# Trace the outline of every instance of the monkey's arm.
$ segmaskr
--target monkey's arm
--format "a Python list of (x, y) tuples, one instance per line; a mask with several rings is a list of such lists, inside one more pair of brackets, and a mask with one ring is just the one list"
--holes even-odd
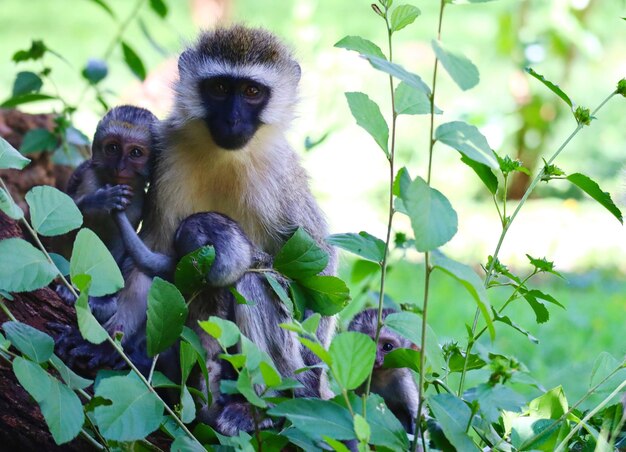
[(176, 262), (169, 256), (151, 251), (143, 242), (139, 237), (134, 227), (133, 227), (124, 211), (115, 210), (111, 213), (119, 228), (124, 245), (127, 251), (137, 266), (144, 272), (151, 276), (159, 276), (165, 279), (171, 279), (172, 273), (175, 267)]

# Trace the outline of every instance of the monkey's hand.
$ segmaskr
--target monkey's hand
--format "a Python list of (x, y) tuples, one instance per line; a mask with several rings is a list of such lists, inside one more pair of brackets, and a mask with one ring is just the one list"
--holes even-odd
[(107, 185), (99, 189), (93, 194), (93, 203), (94, 207), (110, 212), (117, 210), (125, 210), (130, 203), (134, 193), (132, 187), (125, 185)]
[(72, 306), (76, 303), (76, 298), (72, 292), (65, 285), (59, 284), (54, 289), (60, 299), (68, 305)]
[(50, 323), (48, 326), (59, 334), (55, 338), (55, 350), (57, 355), (71, 368), (83, 374), (92, 374), (94, 370), (102, 368), (117, 369), (125, 368), (126, 364), (121, 357), (107, 341), (100, 344), (93, 344), (85, 340), (77, 327), (58, 323)]
[(246, 402), (233, 401), (225, 405), (219, 413), (215, 422), (216, 429), (223, 434), (229, 436), (235, 436), (242, 430), (247, 432), (251, 432), (255, 430), (255, 424), (260, 429), (266, 429), (275, 426), (271, 418), (261, 418), (259, 414), (254, 412), (251, 408), (250, 404)]

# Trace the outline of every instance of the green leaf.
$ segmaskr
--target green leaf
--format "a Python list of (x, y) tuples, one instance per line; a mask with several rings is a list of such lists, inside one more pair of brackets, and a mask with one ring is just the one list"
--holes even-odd
[(12, 57), (13, 61), (17, 63), (30, 60), (36, 60), (41, 59), (47, 50), (48, 50), (46, 46), (43, 41), (39, 40), (32, 40), (31, 47), (27, 50), (20, 50), (15, 53)]
[(22, 104), (40, 101), (58, 99), (54, 96), (45, 94), (37, 93), (29, 93), (16, 96), (12, 97), (0, 104), (0, 108), (13, 108), (17, 106)]
[(327, 238), (327, 242), (333, 245), (346, 250), (363, 258), (379, 263), (383, 261), (385, 250), (385, 242), (382, 240), (362, 230), (359, 234), (352, 233), (334, 234)]
[(451, 147), (470, 159), (482, 164), (486, 165), (495, 170), (499, 170), (499, 165), (496, 157), (485, 138), (476, 127), (461, 121), (453, 121), (439, 126), (436, 130), (435, 135), (435, 139)]
[(370, 41), (359, 36), (346, 36), (335, 44), (334, 47), (341, 48), (348, 50), (355, 51), (361, 54), (366, 55), (371, 55), (379, 57), (383, 59), (386, 58), (383, 52), (377, 45)]
[(606, 352), (601, 352), (594, 362), (590, 377), (589, 388), (591, 388), (602, 382), (621, 365), (622, 369), (616, 373), (603, 385), (604, 391), (609, 391), (614, 388), (607, 382), (612, 381), (620, 382), (626, 380), (626, 361), (620, 361), (616, 359), (610, 354)]
[(24, 217), (24, 213), (22, 209), (15, 203), (9, 193), (2, 188), (0, 188), (0, 208), (6, 215), (15, 220), (19, 220)]
[(106, 61), (99, 59), (92, 58), (88, 60), (86, 65), (82, 71), (82, 76), (92, 84), (96, 84), (103, 80), (108, 74), (108, 67)]
[(168, 8), (166, 3), (162, 0), (150, 0), (150, 7), (159, 17), (163, 19), (167, 16), (168, 12)]
[(43, 253), (24, 240), (17, 238), (11, 238), (0, 240), (0, 289), (10, 292), (23, 292), (32, 291), (46, 286), (57, 276), (57, 270), (55, 266), (49, 262)]
[(259, 366), (263, 379), (267, 387), (275, 387), (281, 384), (281, 377), (279, 373), (270, 365), (266, 362), (262, 361)]
[(85, 274), (91, 276), (92, 282), (90, 288), (89, 295), (94, 296), (102, 296), (114, 293), (124, 287), (124, 280), (120, 271), (115, 261), (106, 247), (94, 232), (86, 228), (84, 228), (79, 231), (75, 240), (72, 255), (70, 261), (70, 274), (73, 281), (77, 275)]
[(273, 290), (278, 296), (280, 300), (284, 303), (289, 313), (293, 318), (294, 311), (294, 307), (293, 303), (284, 287), (279, 283), (275, 276), (270, 273), (264, 273), (264, 275)]
[(461, 155), (461, 161), (471, 168), (478, 176), (490, 192), (494, 195), (497, 193), (498, 185), (498, 180), (492, 170), (489, 166), (475, 161), (469, 158), (465, 155)]
[(604, 207), (612, 214), (623, 224), (623, 220), (622, 213), (612, 200), (609, 193), (605, 192), (599, 187), (597, 183), (588, 177), (580, 173), (573, 173), (565, 178), (581, 189)]
[(428, 397), (428, 403), (433, 412), (434, 416), (440, 424), (447, 439), (454, 445), (457, 450), (466, 451), (476, 451), (480, 450), (474, 443), (471, 438), (465, 431), (470, 422), (472, 414), (471, 409), (459, 398), (451, 394), (443, 393), (445, 394), (436, 394)]
[(57, 268), (59, 273), (65, 276), (69, 275), (69, 268), (70, 266), (69, 261), (59, 254), (50, 252), (49, 254), (54, 264)]
[(317, 342), (315, 342), (303, 337), (299, 337), (298, 340), (307, 348), (319, 358), (323, 362), (329, 366), (333, 365), (332, 364), (333, 360), (330, 354), (322, 345)]
[(30, 208), (31, 219), (32, 225), (37, 232), (44, 236), (54, 236), (64, 234), (81, 226), (83, 221), (82, 214), (72, 199), (67, 195), (54, 187), (48, 186), (35, 186), (27, 193), (25, 198)]
[(318, 313), (314, 313), (305, 319), (301, 324), (304, 330), (310, 334), (315, 335), (318, 329), (319, 324), (322, 316)]
[(392, 11), (391, 17), (390, 28), (392, 32), (398, 31), (404, 28), (414, 22), (417, 17), (422, 13), (417, 7), (407, 4), (396, 6), (396, 8)]
[(43, 84), (42, 79), (35, 73), (26, 71), (18, 72), (18, 73), (14, 82), (12, 93), (13, 97), (21, 95), (35, 92), (39, 92)]
[(474, 64), (469, 59), (463, 55), (445, 48), (441, 42), (433, 39), (431, 43), (437, 57), (441, 62), (443, 66), (454, 81), (463, 91), (467, 90), (477, 85), (480, 79), (478, 70)]
[(366, 58), (374, 68), (390, 75), (400, 80), (405, 82), (409, 85), (424, 93), (425, 95), (430, 96), (431, 92), (430, 88), (426, 85), (418, 75), (409, 72), (399, 65), (387, 61), (378, 57), (369, 55), (364, 55), (364, 58)]
[(91, 0), (91, 1), (99, 6), (105, 11), (113, 18), (115, 18), (115, 16), (114, 12), (108, 5), (104, 0)]
[(66, 443), (77, 437), (80, 432), (84, 422), (83, 408), (80, 400), (74, 392), (55, 378), (46, 373), (39, 365), (17, 356), (13, 361), (13, 370), (19, 382), (40, 406), (41, 411), (56, 444)]
[(122, 41), (121, 43), (123, 54), (124, 60), (127, 65), (136, 77), (143, 81), (146, 77), (146, 70), (142, 61), (138, 55), (126, 42)]
[(189, 390), (186, 385), (183, 385), (181, 389), (181, 401), (180, 399), (181, 406), (180, 417), (183, 422), (187, 424), (192, 422), (196, 416), (196, 409), (194, 400)]
[[(381, 408), (385, 402), (381, 397), (375, 394), (370, 394), (366, 401), (366, 418), (371, 428), (371, 435), (369, 442), (374, 445), (394, 451), (404, 451), (409, 450), (407, 435), (402, 425), (393, 414), (390, 410)], [(356, 400), (352, 399), (351, 402), (356, 412), (362, 412), (362, 398)]]
[(365, 418), (357, 413), (354, 417), (354, 428), (357, 438), (360, 442), (367, 443), (369, 440), (371, 434), (371, 430), (369, 425)]
[(238, 377), (236, 386), (238, 391), (245, 397), (248, 402), (255, 406), (262, 408), (267, 408), (267, 403), (263, 399), (259, 397), (254, 389), (252, 382), (252, 377), (250, 371), (247, 367), (241, 370)]
[(537, 323), (540, 324), (547, 322), (549, 319), (549, 312), (545, 305), (539, 301), (528, 291), (522, 291), (523, 296), (530, 306), (535, 314)]
[(204, 288), (206, 284), (206, 277), (210, 270), (215, 259), (215, 251), (213, 246), (208, 245), (197, 249), (181, 258), (176, 267), (175, 271), (174, 280), (175, 284), (182, 293), (187, 294), (191, 294)]
[(334, 276), (314, 276), (300, 281), (291, 285), (300, 287), (306, 299), (306, 305), (315, 312), (328, 316), (336, 314), (344, 308), (350, 299), (350, 292), (344, 281)]
[(96, 396), (111, 400), (112, 405), (99, 406), (94, 409), (94, 416), (101, 433), (106, 439), (118, 441), (130, 441), (142, 439), (157, 429), (163, 420), (163, 405), (156, 395), (149, 391), (139, 379), (130, 374), (126, 376), (115, 376), (104, 379), (97, 385), (95, 393)]
[(456, 234), (458, 225), (457, 214), (446, 197), (439, 191), (430, 187), (421, 177), (416, 177), (405, 191), (401, 193), (401, 198), (410, 218), (415, 237), (415, 245), (418, 251), (423, 252), (434, 250), (446, 243)]
[[(408, 115), (431, 114), (431, 107), (429, 98), (424, 92), (404, 82), (400, 82), (395, 90), (395, 101), (394, 106), (395, 110), (398, 115), (404, 114)], [(441, 114), (442, 110), (435, 106), (434, 111), (435, 114)]]
[(470, 267), (445, 257), (441, 252), (433, 253), (433, 268), (438, 268), (459, 281), (467, 290), (472, 296), (476, 302), (485, 320), (492, 340), (495, 339), (495, 329), (490, 315), (491, 309), (486, 290), (482, 282), (476, 273)]
[(360, 92), (348, 92), (345, 93), (351, 112), (357, 123), (361, 127), (369, 133), (380, 147), (389, 159), (389, 153), (388, 145), (389, 137), (389, 128), (382, 114), (378, 105), (365, 94)]
[(384, 359), (383, 368), (408, 368), (416, 372), (420, 373), (420, 352), (416, 350), (404, 348), (398, 348), (387, 354)]
[(218, 317), (212, 316), (206, 321), (202, 321), (198, 322), (199, 326), (211, 336), (218, 340), (221, 346), (226, 349), (234, 345), (239, 341), (240, 333), (236, 324), (228, 320), (222, 319)]
[(571, 100), (567, 94), (561, 90), (559, 86), (553, 83), (548, 80), (542, 75), (538, 74), (533, 68), (528, 67), (524, 69), (532, 76), (541, 82), (549, 89), (558, 96), (568, 105), (573, 109), (573, 105)]
[(170, 447), (170, 452), (204, 452), (207, 450), (205, 448), (198, 444), (198, 442), (193, 440), (187, 435), (185, 433), (181, 433), (180, 436), (176, 436)]
[(66, 385), (75, 390), (85, 389), (93, 384), (93, 381), (82, 377), (73, 372), (60, 358), (53, 354), (50, 359), (50, 361), (59, 374)]
[(15, 321), (4, 322), (2, 326), (7, 338), (12, 344), (16, 348), (24, 355), (34, 362), (41, 363), (45, 362), (52, 357), (54, 349), (54, 340), (47, 334), (34, 328), (29, 325)]
[(58, 147), (58, 141), (56, 136), (45, 128), (38, 128), (30, 130), (25, 134), (20, 148), (20, 152), (25, 155), (32, 153), (45, 151), (52, 152)]
[(545, 272), (553, 274), (562, 278), (563, 277), (558, 271), (554, 270), (554, 262), (549, 261), (545, 258), (535, 258), (526, 253), (527, 258), (528, 258), (531, 265), (535, 268), (538, 273)]
[(356, 439), (353, 427), (352, 417), (347, 409), (333, 402), (327, 400), (298, 398), (285, 401), (270, 409), (267, 413), (273, 416), (286, 417), (296, 428), (304, 433), (311, 438), (317, 440), (322, 440), (322, 435), (326, 435), (338, 440), (345, 440)]
[(182, 332), (187, 317), (188, 311), (184, 298), (177, 288), (172, 284), (156, 276), (153, 281), (148, 294), (147, 322), (146, 326), (147, 352), (151, 358), (164, 351), (176, 342)]
[(535, 344), (539, 344), (539, 340), (536, 337), (532, 336), (529, 332), (514, 322), (507, 316), (501, 316), (494, 309), (494, 321), (498, 321), (508, 325), (514, 329), (525, 335), (529, 340)]
[[(323, 435), (323, 439), (325, 443), (329, 445), (335, 452), (350, 452), (350, 450), (341, 442), (337, 440), (335, 440), (331, 438), (326, 435)], [(302, 448), (305, 450), (307, 449)]]
[(83, 338), (94, 344), (100, 344), (105, 341), (109, 337), (107, 332), (96, 319), (91, 312), (88, 301), (88, 294), (91, 281), (90, 276), (82, 276), (85, 281), (81, 288), (81, 292), (75, 304), (78, 326)]
[(349, 390), (355, 389), (363, 383), (372, 370), (376, 356), (376, 345), (370, 337), (364, 334), (356, 332), (344, 332), (334, 337), (331, 343), (329, 351), (332, 359), (332, 363), (331, 367), (333, 374), (342, 388)]
[(23, 156), (8, 142), (4, 138), (0, 137), (0, 169), (16, 169), (21, 170), (30, 163), (30, 159)]
[(464, 399), (470, 402), (475, 400), (479, 402), (480, 411), (489, 423), (497, 422), (500, 416), (500, 412), (504, 410), (509, 411), (519, 412), (521, 407), (525, 405), (525, 398), (511, 389), (501, 384), (497, 384), (493, 386), (489, 384), (480, 384), (479, 386), (470, 389), (464, 393)]
[(316, 275), (325, 269), (328, 263), (328, 254), (320, 248), (316, 241), (300, 226), (296, 231), (276, 255), (274, 259), (274, 268), (281, 273), (292, 279), (298, 280), (308, 278)]
[[(422, 320), (421, 316), (411, 312), (400, 312), (390, 314), (384, 319), (384, 327), (394, 332), (407, 339), (417, 346), (421, 346), (421, 334)], [(426, 330), (427, 332), (426, 337), (425, 350), (427, 361), (434, 371), (439, 372), (444, 368), (445, 364), (442, 358), (441, 351), (436, 335), (432, 329), (427, 323)]]

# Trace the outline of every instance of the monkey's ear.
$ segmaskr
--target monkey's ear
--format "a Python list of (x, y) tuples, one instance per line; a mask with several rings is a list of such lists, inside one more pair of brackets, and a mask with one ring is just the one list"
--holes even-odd
[(415, 344), (411, 343), (411, 347), (410, 348), (416, 351), (420, 351), (421, 350), (419, 346)]
[(190, 66), (193, 59), (193, 50), (191, 49), (187, 49), (181, 53), (178, 59), (178, 66), (179, 76), (182, 76), (186, 69)]
[(296, 61), (295, 65), (294, 70), (296, 74), (298, 82), (299, 80), (300, 82), (301, 74), (301, 68), (300, 66)]

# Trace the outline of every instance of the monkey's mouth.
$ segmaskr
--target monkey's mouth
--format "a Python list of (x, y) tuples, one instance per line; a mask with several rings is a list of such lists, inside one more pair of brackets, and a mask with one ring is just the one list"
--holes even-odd
[(253, 136), (256, 130), (249, 126), (242, 124), (229, 126), (229, 125), (217, 123), (213, 121), (206, 121), (212, 137), (216, 145), (226, 150), (239, 150), (246, 146)]

